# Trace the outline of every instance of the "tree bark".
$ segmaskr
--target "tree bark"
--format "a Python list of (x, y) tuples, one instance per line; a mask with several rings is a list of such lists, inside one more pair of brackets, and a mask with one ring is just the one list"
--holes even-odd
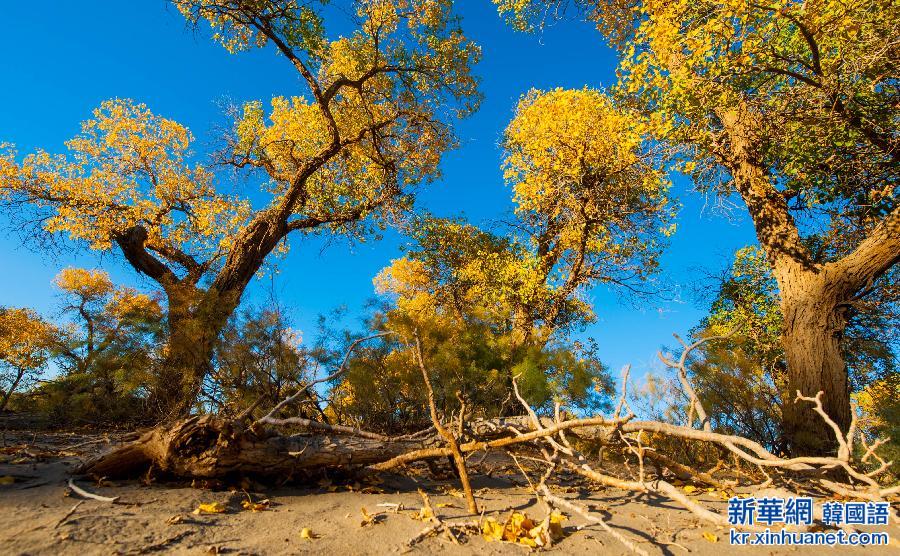
[(156, 428), (144, 434), (137, 440), (102, 454), (85, 462), (79, 469), (80, 473), (110, 477), (136, 477), (150, 469), (182, 478), (224, 478), (246, 475), (262, 478), (285, 480), (299, 472), (326, 467), (348, 468), (353, 465), (368, 465), (385, 461), (407, 452), (428, 447), (430, 440), (408, 440), (376, 439), (318, 433), (283, 436), (262, 431), (255, 432), (235, 421), (205, 415), (194, 417)]
[(241, 292), (230, 292), (223, 294), (211, 289), (204, 292), (195, 290), (188, 293), (169, 294), (169, 332), (167, 340), (167, 354), (158, 375), (151, 406), (157, 412), (157, 417), (163, 420), (185, 417), (191, 412), (211, 367), (216, 343), (229, 318), (238, 305)]
[(823, 409), (843, 431), (848, 430), (851, 418), (849, 381), (841, 344), (844, 330), (847, 324), (846, 308), (839, 290), (834, 286), (841, 282), (825, 273), (797, 272), (782, 271), (775, 273), (780, 276), (781, 306), (784, 319), (782, 340), (788, 369), (787, 391), (783, 403), (785, 437), (792, 452), (806, 454), (824, 454), (833, 452), (837, 445), (832, 430), (820, 417), (810, 410), (808, 403), (794, 400), (798, 391), (805, 396), (814, 396), (820, 391), (824, 392)]
[(758, 240), (766, 253), (779, 287), (784, 326), (782, 340), (788, 367), (788, 390), (784, 404), (784, 429), (792, 453), (803, 455), (822, 455), (833, 450), (835, 443), (830, 428), (802, 403), (793, 403), (798, 390), (803, 396), (814, 396), (820, 391), (824, 392), (823, 406), (827, 414), (846, 432), (850, 422), (850, 395), (846, 365), (841, 350), (841, 339), (847, 323), (846, 307), (900, 260), (900, 206), (888, 215), (869, 234), (854, 251), (835, 262), (821, 263), (814, 261), (804, 244), (784, 198), (774, 186), (764, 166), (757, 130), (762, 128), (757, 116), (744, 107), (735, 110), (719, 114), (726, 140), (720, 156), (731, 173), (734, 184), (746, 205), (755, 227)]

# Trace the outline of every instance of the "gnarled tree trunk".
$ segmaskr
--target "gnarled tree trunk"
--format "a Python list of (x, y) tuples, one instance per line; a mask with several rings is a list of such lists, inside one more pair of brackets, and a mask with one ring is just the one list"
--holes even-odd
[(204, 415), (190, 418), (150, 430), (137, 440), (88, 460), (78, 469), (81, 473), (110, 477), (135, 477), (151, 468), (155, 471), (188, 478), (224, 478), (233, 476), (252, 475), (256, 477), (284, 480), (301, 471), (327, 467), (347, 468), (353, 465), (367, 465), (382, 462), (407, 452), (429, 446), (429, 440), (381, 440), (343, 435), (315, 434), (283, 436), (262, 431), (256, 432), (235, 421)]
[(166, 355), (157, 375), (157, 382), (153, 387), (151, 406), (158, 418), (168, 419), (188, 416), (199, 394), (204, 379), (210, 371), (216, 343), (220, 334), (240, 300), (240, 292), (221, 294), (212, 288), (205, 291), (193, 288), (168, 288), (168, 335), (166, 343)]
[(725, 139), (720, 156), (730, 171), (736, 188), (746, 205), (755, 227), (758, 240), (766, 253), (779, 286), (784, 323), (783, 346), (787, 359), (789, 389), (784, 404), (784, 426), (791, 451), (796, 454), (821, 455), (833, 450), (833, 434), (828, 425), (809, 414), (808, 408), (792, 401), (797, 391), (806, 396), (814, 396), (820, 391), (824, 392), (824, 410), (845, 432), (850, 422), (850, 396), (846, 367), (840, 345), (846, 323), (845, 306), (900, 260), (900, 206), (885, 217), (853, 251), (837, 261), (826, 263), (815, 261), (804, 244), (783, 194), (775, 188), (765, 168), (758, 130), (762, 128), (758, 115), (744, 105), (736, 109), (719, 113)]
[(840, 281), (828, 278), (824, 273), (799, 272), (776, 273), (780, 275), (781, 304), (784, 321), (782, 341), (789, 370), (786, 397), (783, 404), (785, 436), (792, 450), (799, 453), (825, 453), (833, 451), (836, 446), (833, 432), (828, 424), (810, 410), (808, 402), (794, 402), (797, 391), (806, 396), (813, 396), (820, 391), (824, 392), (823, 401), (824, 410), (843, 431), (848, 430), (851, 418), (849, 381), (841, 344), (844, 330), (847, 324), (846, 312), (839, 288), (835, 287)]

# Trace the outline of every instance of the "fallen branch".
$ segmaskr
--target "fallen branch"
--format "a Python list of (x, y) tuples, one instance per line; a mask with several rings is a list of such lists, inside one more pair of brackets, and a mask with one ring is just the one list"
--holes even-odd
[(85, 500), (80, 500), (54, 525), (54, 529), (56, 529), (63, 525), (75, 512), (81, 504), (85, 503)]
[(107, 497), (91, 493), (77, 486), (72, 479), (68, 479), (68, 487), (75, 493), (84, 498), (95, 500), (108, 503), (115, 503), (120, 497)]
[(468, 511), (472, 514), (478, 514), (478, 507), (472, 489), (466, 467), (466, 463), (459, 446), (458, 442), (451, 432), (445, 428), (438, 417), (433, 390), (424, 362), (419, 338), (417, 333), (415, 339), (416, 354), (419, 368), (422, 374), (426, 390), (430, 414), (432, 422), (439, 435), (444, 439), (448, 446), (456, 466), (467, 503)]
[(577, 514), (587, 521), (597, 524), (605, 531), (612, 536), (631, 551), (642, 556), (648, 556), (648, 553), (634, 542), (621, 533), (613, 529), (601, 518), (591, 513), (575, 503), (552, 494), (546, 485), (542, 485), (542, 494), (547, 500), (556, 506)]

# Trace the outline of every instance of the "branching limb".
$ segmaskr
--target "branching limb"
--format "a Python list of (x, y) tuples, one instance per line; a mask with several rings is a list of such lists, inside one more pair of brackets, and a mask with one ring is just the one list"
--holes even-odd
[(453, 434), (445, 428), (438, 417), (433, 390), (427, 370), (425, 366), (418, 334), (415, 334), (415, 346), (418, 365), (422, 374), (426, 390), (431, 418), (434, 426), (438, 433), (446, 442), (457, 468), (465, 495), (469, 513), (478, 514), (478, 508), (469, 479), (465, 459)]

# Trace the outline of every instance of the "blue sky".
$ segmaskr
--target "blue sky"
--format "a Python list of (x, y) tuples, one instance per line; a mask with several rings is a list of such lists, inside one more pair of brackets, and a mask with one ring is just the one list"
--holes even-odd
[[(267, 49), (232, 56), (202, 33), (187, 28), (181, 15), (163, 0), (72, 2), (68, 0), (51, 0), (35, 3), (11, 3), (4, 7), (5, 22), (0, 38), (0, 76), (0, 142), (14, 142), (22, 154), (39, 147), (61, 153), (64, 141), (77, 133), (79, 125), (104, 98), (130, 98), (146, 103), (154, 112), (187, 125), (198, 138), (195, 148), (200, 152), (212, 136), (213, 126), (222, 122), (222, 102), (238, 102), (306, 92), (286, 61)], [(501, 177), (498, 138), (511, 117), (517, 99), (531, 88), (606, 86), (613, 84), (616, 59), (590, 25), (573, 21), (558, 24), (537, 35), (516, 33), (502, 23), (490, 0), (467, 0), (458, 3), (465, 31), (483, 47), (484, 58), (477, 68), (485, 98), (479, 112), (456, 127), (462, 146), (444, 159), (442, 180), (427, 187), (419, 197), (419, 205), (439, 215), (461, 214), (480, 225), (502, 216), (510, 208), (510, 193)], [(706, 308), (695, 303), (689, 288), (707, 271), (717, 271), (727, 264), (735, 249), (756, 241), (748, 218), (739, 209), (727, 218), (711, 209), (707, 199), (691, 190), (686, 180), (676, 179), (674, 192), (682, 204), (677, 231), (662, 261), (663, 279), (683, 290), (679, 301), (649, 300), (636, 304), (619, 302), (616, 293), (600, 287), (591, 292), (599, 320), (585, 332), (599, 341), (603, 358), (614, 370), (631, 361), (637, 376), (657, 366), (655, 352), (663, 344), (671, 344), (671, 332), (684, 333), (702, 317)], [(311, 336), (318, 315), (346, 305), (352, 320), (373, 293), (372, 277), (399, 254), (403, 238), (388, 232), (383, 240), (350, 246), (345, 242), (324, 243), (318, 239), (293, 240), (288, 258), (280, 262), (273, 286), (297, 328)], [(20, 245), (17, 237), (3, 232), (0, 242), (0, 305), (30, 307), (51, 316), (57, 300), (50, 282), (59, 269), (73, 265), (104, 268), (119, 282), (141, 287), (146, 285), (114, 253), (103, 256), (73, 250), (53, 259)], [(264, 303), (273, 282), (271, 278), (253, 284), (244, 299), (245, 303)]]

